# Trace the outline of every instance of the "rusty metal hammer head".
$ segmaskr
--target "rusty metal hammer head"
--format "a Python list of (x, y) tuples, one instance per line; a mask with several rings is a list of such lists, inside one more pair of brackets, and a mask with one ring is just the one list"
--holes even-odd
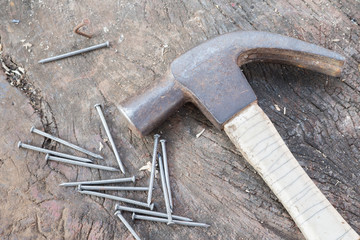
[(217, 128), (221, 129), (226, 122), (242, 109), (256, 100), (256, 96), (239, 67), (244, 64), (255, 61), (275, 62), (289, 64), (316, 71), (333, 76), (339, 76), (344, 62), (344, 57), (336, 53), (313, 44), (308, 43), (292, 38), (267, 32), (245, 31), (222, 35), (206, 42), (190, 50), (173, 61), (167, 74), (152, 89), (147, 89), (140, 94), (129, 99), (122, 103), (120, 109), (130, 123), (131, 129), (143, 135), (149, 133), (175, 111), (186, 102), (193, 102)]

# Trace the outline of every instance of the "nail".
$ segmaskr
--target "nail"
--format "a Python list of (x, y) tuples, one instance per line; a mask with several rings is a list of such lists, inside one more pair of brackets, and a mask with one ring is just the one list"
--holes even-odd
[[(152, 211), (141, 209), (128, 207), (119, 205), (120, 204), (116, 204), (115, 206), (115, 210), (119, 210), (123, 211), (139, 213), (143, 214), (148, 215), (165, 218), (167, 218), (167, 214), (165, 213), (160, 212)], [(173, 219), (185, 221), (192, 221), (192, 219), (175, 215), (172, 215)]]
[(63, 158), (52, 156), (51, 157), (48, 153), (45, 158), (46, 161), (50, 160), (59, 162), (71, 164), (86, 167), (93, 168), (107, 171), (111, 171), (115, 172), (120, 170), (112, 167), (111, 167), (99, 165), (94, 164), (90, 163), (87, 163), (75, 161)]
[(115, 213), (116, 217), (117, 215), (118, 217), (131, 233), (136, 240), (141, 240), (140, 238), (135, 231), (125, 219), (122, 215), (120, 211), (116, 211)]
[(101, 105), (99, 104), (95, 104), (97, 105), (94, 105), (99, 115), (104, 128), (111, 144), (112, 148), (119, 166), (121, 171), (125, 174), (124, 166), (123, 165), (121, 161), (120, 157), (116, 148), (116, 146), (110, 133), (110, 131), (106, 122), (105, 118), (101, 109)]
[(95, 196), (100, 197), (111, 199), (117, 201), (123, 202), (148, 208), (152, 210), (153, 210), (154, 206), (154, 204), (153, 203), (149, 205), (146, 203), (130, 199), (120, 197), (112, 195), (106, 194), (101, 193), (92, 191), (80, 190), (81, 189), (81, 185), (79, 185), (79, 192), (82, 194), (86, 194)]
[(104, 191), (108, 190), (113, 191), (148, 191), (148, 187), (132, 187), (114, 186), (83, 186), (82, 184), (81, 189), (82, 190), (95, 190)]
[(84, 153), (95, 158), (102, 159), (103, 159), (103, 157), (97, 154), (91, 152), (78, 146), (66, 141), (59, 138), (51, 135), (47, 133), (37, 129), (33, 126), (30, 130), (31, 133), (35, 133), (37, 134), (53, 140), (69, 147)]
[(165, 176), (166, 183), (169, 199), (170, 207), (172, 211), (173, 209), (173, 205), (171, 192), (170, 185), (169, 175), (168, 168), (167, 158), (166, 145), (165, 146), (166, 141), (165, 139), (161, 139), (160, 141), (162, 148), (162, 153), (164, 166)]
[(86, 185), (99, 184), (110, 184), (114, 183), (131, 182), (135, 182), (135, 176), (132, 177), (128, 178), (125, 178), (111, 179), (101, 180), (89, 181), (73, 182), (61, 183), (60, 186), (70, 187), (75, 186), (81, 185), (82, 184)]
[(168, 221), (168, 225), (171, 224), (173, 224), (171, 212), (169, 200), (168, 193), (166, 185), (165, 177), (164, 172), (163, 161), (161, 155), (162, 154), (158, 154), (159, 165), (160, 171), (161, 180), (163, 192), (166, 208)]
[(40, 152), (57, 156), (63, 157), (69, 159), (77, 160), (78, 161), (91, 163), (93, 162), (89, 159), (75, 156), (58, 152), (42, 148), (26, 144), (19, 141), (18, 146), (19, 148), (23, 148), (31, 150)]
[(109, 41), (106, 42), (101, 44), (100, 44), (89, 47), (82, 49), (74, 51), (67, 53), (52, 57), (40, 60), (38, 63), (45, 63), (58, 60), (61, 59), (69, 57), (83, 53), (95, 50), (106, 47), (109, 47)]
[(149, 188), (147, 202), (149, 204), (151, 203), (152, 195), (153, 186), (154, 182), (155, 172), (156, 161), (157, 153), (158, 143), (160, 136), (159, 134), (155, 134), (154, 137), (154, 145), (152, 159), (152, 164), (150, 176)]
[(92, 34), (88, 34), (80, 31), (80, 27), (81, 28), (84, 26), (89, 24), (91, 22), (87, 19), (85, 19), (81, 22), (83, 23), (78, 24), (74, 29), (74, 33), (87, 37), (87, 38), (91, 38), (92, 36)]
[[(134, 213), (133, 212), (132, 219), (135, 220), (143, 220), (159, 222), (167, 223), (169, 221), (165, 218), (162, 218), (146, 216), (142, 215), (137, 215)], [(204, 223), (192, 222), (183, 221), (173, 220), (174, 223), (180, 225), (190, 226), (197, 227), (210, 227), (210, 225)]]

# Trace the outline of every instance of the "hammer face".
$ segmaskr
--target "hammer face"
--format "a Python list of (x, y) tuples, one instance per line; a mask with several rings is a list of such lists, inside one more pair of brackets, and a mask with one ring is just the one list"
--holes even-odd
[(138, 135), (146, 135), (164, 121), (184, 103), (185, 99), (182, 91), (176, 83), (171, 73), (167, 73), (154, 87), (145, 90), (141, 93), (129, 99), (122, 103), (119, 109), (126, 118), (129, 123), (129, 126), (132, 131)]

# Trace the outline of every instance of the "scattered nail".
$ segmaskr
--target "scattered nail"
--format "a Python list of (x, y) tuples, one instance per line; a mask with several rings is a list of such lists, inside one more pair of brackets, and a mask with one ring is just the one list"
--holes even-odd
[[(120, 204), (116, 204), (115, 206), (115, 210), (119, 210), (123, 211), (139, 213), (143, 214), (148, 215), (165, 218), (167, 218), (167, 214), (165, 213), (153, 211), (141, 209), (129, 207), (118, 205)], [(192, 221), (192, 219), (175, 215), (172, 215), (173, 219), (185, 221)]]
[(158, 143), (160, 136), (159, 134), (155, 134), (154, 137), (154, 144), (152, 160), (151, 172), (150, 175), (149, 188), (147, 202), (149, 204), (151, 203), (152, 195), (153, 186), (155, 174), (155, 170), (157, 154)]
[(81, 185), (104, 184), (120, 183), (125, 182), (135, 182), (135, 176), (127, 178), (125, 178), (110, 179), (102, 180), (89, 181), (73, 182), (69, 182), (60, 184), (60, 186), (64, 186), (69, 187)]
[(37, 129), (33, 126), (30, 130), (31, 133), (35, 133), (37, 134), (53, 140), (69, 147), (84, 153), (95, 158), (102, 159), (103, 159), (103, 157), (97, 154), (91, 152), (78, 146), (64, 140), (57, 137), (51, 135), (47, 133)]
[(130, 187), (124, 186), (126, 187), (120, 186), (86, 186), (82, 185), (81, 188), (81, 190), (90, 190), (107, 191), (148, 191), (148, 187)]
[(171, 192), (170, 187), (170, 183), (168, 167), (167, 155), (166, 148), (166, 144), (165, 146), (166, 141), (165, 139), (161, 139), (160, 141), (162, 148), (162, 152), (164, 167), (165, 175), (165, 179), (168, 193), (170, 206), (171, 210), (173, 210), (173, 205)]
[(125, 219), (122, 215), (120, 211), (116, 211), (115, 214), (122, 222), (132, 234), (136, 240), (141, 240), (140, 238), (135, 231)]
[(111, 144), (113, 151), (115, 155), (115, 157), (122, 172), (122, 173), (126, 174), (125, 173), (124, 167), (122, 163), (119, 155), (115, 144), (112, 137), (109, 129), (102, 111), (101, 109), (101, 105), (99, 104), (97, 104), (93, 107), (95, 107), (99, 115), (104, 128)]
[(79, 185), (79, 192), (82, 194), (92, 195), (94, 196), (106, 198), (114, 200), (131, 204), (136, 205), (143, 207), (150, 208), (152, 211), (154, 207), (154, 205), (153, 203), (149, 205), (147, 203), (141, 202), (134, 200), (120, 197), (112, 195), (100, 193), (92, 191), (81, 190), (81, 185)]
[(171, 224), (173, 224), (172, 218), (172, 214), (171, 210), (170, 205), (166, 183), (164, 171), (163, 161), (161, 155), (162, 154), (158, 154), (158, 158), (160, 171), (161, 180), (163, 193), (166, 207), (168, 221), (168, 225)]
[[(168, 219), (164, 218), (153, 217), (141, 215), (137, 215), (134, 213), (133, 212), (132, 219), (135, 220), (143, 220), (159, 222), (167, 223), (168, 221)], [(210, 227), (210, 225), (204, 223), (192, 222), (183, 221), (173, 220), (174, 223), (178, 225), (192, 226), (195, 227)]]
[(108, 40), (107, 42), (100, 44), (96, 45), (86, 48), (74, 51), (67, 53), (52, 57), (40, 60), (38, 63), (47, 63), (49, 62), (58, 60), (69, 57), (83, 53), (91, 51), (110, 46)]
[(42, 148), (26, 144), (19, 141), (18, 146), (19, 148), (23, 148), (31, 150), (40, 152), (57, 156), (63, 157), (69, 159), (71, 159), (83, 162), (87, 162), (91, 163), (93, 162), (89, 159), (84, 158), (71, 155), (58, 152)]
[(59, 157), (51, 156), (48, 153), (45, 158), (46, 161), (50, 160), (59, 162), (71, 164), (86, 167), (93, 168), (107, 171), (111, 171), (115, 172), (120, 170), (112, 167), (111, 167), (99, 165), (94, 164), (90, 163), (87, 163), (71, 160)]

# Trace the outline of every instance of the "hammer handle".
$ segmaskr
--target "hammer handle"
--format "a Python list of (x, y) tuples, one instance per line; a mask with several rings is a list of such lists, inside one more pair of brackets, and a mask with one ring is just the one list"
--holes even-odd
[(359, 239), (359, 236), (342, 217), (331, 204), (316, 186), (296, 160), (269, 119), (259, 106), (254, 102), (240, 112), (225, 125), (224, 129), (231, 140), (250, 164), (252, 165), (275, 194), (291, 216), (307, 240), (308, 239), (322, 239), (326, 240), (337, 239), (348, 239), (350, 240)]

